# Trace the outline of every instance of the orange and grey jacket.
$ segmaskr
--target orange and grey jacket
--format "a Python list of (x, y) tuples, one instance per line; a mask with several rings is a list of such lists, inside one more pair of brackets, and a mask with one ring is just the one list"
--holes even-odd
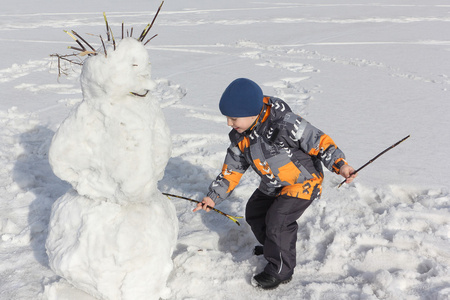
[(291, 111), (290, 107), (282, 100), (274, 97), (264, 97), (264, 105), (263, 109), (254, 125), (242, 134), (233, 129), (229, 134), (231, 144), (228, 149), (222, 171), (210, 185), (208, 195), (217, 203), (229, 196), (237, 185), (245, 171), (251, 166), (261, 178), (259, 189), (267, 195), (285, 195), (310, 200), (320, 197), (323, 174), (322, 164), (331, 171), (338, 173), (341, 166), (346, 163), (344, 154), (336, 145), (331, 138), (302, 118)]

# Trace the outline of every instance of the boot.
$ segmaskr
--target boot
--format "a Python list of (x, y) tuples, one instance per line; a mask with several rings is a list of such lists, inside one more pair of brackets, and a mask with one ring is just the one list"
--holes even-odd
[(284, 284), (290, 282), (292, 278), (293, 277), (283, 280), (278, 279), (271, 275), (263, 271), (253, 277), (253, 282), (252, 282), (255, 286), (268, 290), (277, 288), (280, 284)]

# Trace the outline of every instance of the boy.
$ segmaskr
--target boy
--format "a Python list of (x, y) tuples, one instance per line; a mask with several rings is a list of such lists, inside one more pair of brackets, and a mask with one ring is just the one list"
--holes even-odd
[(253, 283), (264, 289), (272, 289), (291, 280), (296, 263), (297, 220), (312, 202), (320, 197), (323, 174), (322, 164), (330, 170), (341, 175), (350, 183), (356, 176), (352, 167), (346, 163), (344, 154), (335, 144), (331, 138), (291, 111), (288, 105), (281, 99), (264, 96), (260, 87), (254, 82), (245, 78), (240, 78), (233, 81), (225, 90), (220, 100), (219, 107), (222, 114), (226, 116), (228, 125), (233, 128), (229, 134), (231, 144), (228, 149), (222, 171), (211, 184), (207, 194), (194, 210), (210, 210), (207, 206), (213, 207), (222, 200), (228, 197), (237, 185), (244, 172), (251, 166), (261, 178), (260, 184), (248, 201), (245, 214), (246, 220), (258, 241), (264, 246), (255, 246), (255, 254), (263, 254), (268, 262), (263, 272), (253, 276)]

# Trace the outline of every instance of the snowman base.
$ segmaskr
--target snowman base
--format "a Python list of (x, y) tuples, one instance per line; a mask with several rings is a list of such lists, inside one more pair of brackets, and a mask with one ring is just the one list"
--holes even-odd
[(166, 298), (170, 296), (170, 291), (165, 285), (172, 268), (171, 256), (176, 242), (178, 225), (174, 206), (159, 192), (150, 195), (152, 201), (123, 205), (101, 200), (92, 199), (79, 195), (75, 190), (71, 190), (56, 201), (53, 206), (50, 224), (50, 229), (46, 244), (47, 253), (49, 257), (49, 264), (52, 270), (77, 288), (99, 299), (121, 300), (155, 299)]

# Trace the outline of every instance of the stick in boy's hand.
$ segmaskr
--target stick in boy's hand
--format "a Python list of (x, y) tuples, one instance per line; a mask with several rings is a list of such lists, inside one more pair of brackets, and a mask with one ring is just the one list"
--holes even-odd
[(209, 197), (204, 197), (202, 201), (198, 203), (196, 208), (192, 211), (195, 212), (202, 209), (208, 212), (215, 206), (215, 202)]
[[(410, 137), (410, 134), (399, 141), (387, 148), (376, 156), (370, 160), (365, 164), (361, 167), (352, 173), (350, 174), (355, 175), (361, 170), (368, 165), (374, 161), (379, 157), (391, 149), (395, 147)], [(338, 187), (339, 188), (345, 183), (349, 183), (346, 179), (339, 184)]]
[(340, 168), (339, 173), (339, 174), (345, 178), (346, 178), (345, 181), (347, 184), (351, 183), (357, 176), (358, 175), (355, 171), (354, 168), (349, 165), (344, 165)]
[[(167, 193), (161, 193), (164, 195), (170, 198), (171, 197), (179, 198), (200, 204), (201, 209), (206, 209), (204, 210), (208, 211), (212, 210), (228, 218), (233, 221), (239, 226), (240, 226), (240, 224), (237, 219), (240, 219), (244, 217), (238, 216), (232, 216), (221, 211), (215, 208), (214, 209), (215, 204), (213, 200), (208, 197), (204, 197), (211, 199), (212, 203), (208, 202), (209, 201), (205, 200), (205, 203), (200, 202), (200, 201), (185, 197)], [(195, 209), (194, 211), (198, 210), (199, 209)], [(210, 203), (210, 205), (206, 204)]]

